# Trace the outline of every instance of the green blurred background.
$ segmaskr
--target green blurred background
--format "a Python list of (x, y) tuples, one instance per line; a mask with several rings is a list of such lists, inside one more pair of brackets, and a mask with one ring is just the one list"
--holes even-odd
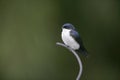
[(80, 80), (120, 80), (120, 0), (0, 0), (0, 80), (75, 80), (78, 73), (79, 67), (77, 61), (71, 52), (64, 48), (56, 45), (56, 42), (61, 42), (61, 27), (64, 23), (68, 22), (73, 24), (80, 33), (82, 37), (84, 44), (87, 49), (89, 53), (89, 57), (87, 58), (81, 56), (83, 63), (83, 69), (84, 67), (83, 74)]

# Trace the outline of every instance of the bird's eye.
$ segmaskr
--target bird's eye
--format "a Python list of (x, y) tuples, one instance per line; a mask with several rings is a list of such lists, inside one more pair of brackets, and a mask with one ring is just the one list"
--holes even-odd
[(67, 26), (63, 26), (63, 28), (69, 29), (71, 27)]

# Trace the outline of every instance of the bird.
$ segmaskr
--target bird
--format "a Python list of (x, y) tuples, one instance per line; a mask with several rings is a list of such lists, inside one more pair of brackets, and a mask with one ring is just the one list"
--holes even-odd
[(69, 47), (73, 50), (77, 52), (79, 55), (79, 53), (84, 55), (85, 56), (89, 55), (88, 54), (87, 50), (86, 49), (83, 44), (83, 42), (80, 35), (79, 34), (76, 30), (73, 24), (69, 23), (64, 23), (66, 24), (63, 24), (62, 28), (61, 37), (64, 44)]

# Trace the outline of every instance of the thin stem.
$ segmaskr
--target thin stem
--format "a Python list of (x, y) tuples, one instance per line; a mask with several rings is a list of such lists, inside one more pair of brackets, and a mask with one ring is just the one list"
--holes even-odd
[(77, 77), (76, 80), (80, 80), (80, 76), (81, 78), (83, 68), (82, 67), (82, 63), (80, 58), (76, 52), (72, 49), (66, 45), (62, 43), (58, 42), (55, 44), (62, 46), (66, 48), (73, 53), (77, 60), (79, 65), (79, 72)]

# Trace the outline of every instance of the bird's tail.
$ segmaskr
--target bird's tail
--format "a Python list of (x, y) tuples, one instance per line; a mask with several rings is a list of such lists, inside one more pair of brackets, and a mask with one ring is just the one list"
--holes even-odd
[(83, 56), (88, 57), (88, 54), (87, 50), (82, 50), (80, 49), (75, 51), (79, 54), (82, 54)]

